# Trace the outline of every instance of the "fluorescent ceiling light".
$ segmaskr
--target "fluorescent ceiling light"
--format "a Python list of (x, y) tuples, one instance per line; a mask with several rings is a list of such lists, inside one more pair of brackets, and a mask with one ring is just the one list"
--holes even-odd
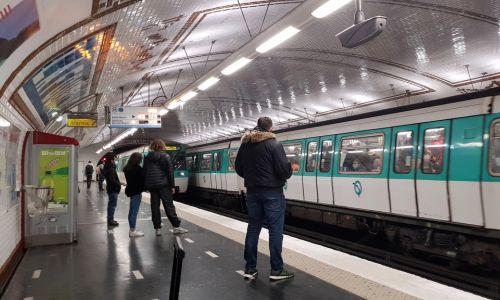
[(52, 112), (52, 117), (54, 117), (58, 115), (58, 112), (54, 112), (56, 111)]
[(163, 116), (165, 115), (170, 111), (166, 109), (161, 109), (159, 112), (160, 116)]
[(181, 101), (185, 102), (191, 99), (198, 94), (198, 93), (194, 91), (190, 91), (186, 93), (180, 97), (180, 99)]
[(177, 100), (172, 101), (168, 106), (168, 109), (171, 110), (176, 108), (180, 105), (180, 101), (176, 99)]
[(350, 0), (330, 0), (325, 3), (316, 9), (311, 13), (314, 17), (319, 18), (323, 18), (330, 14), (339, 9), (346, 4), (352, 1)]
[(210, 77), (198, 86), (198, 89), (205, 91), (206, 90), (218, 82), (220, 79), (216, 77)]
[(245, 57), (242, 57), (224, 69), (223, 69), (221, 73), (224, 75), (230, 75), (234, 73), (248, 64), (251, 60)]
[(61, 122), (63, 120), (63, 116), (59, 116), (56, 120), (57, 122)]
[(292, 26), (288, 26), (288, 27), (278, 33), (265, 42), (260, 45), (256, 50), (257, 51), (261, 53), (267, 52), (269, 50), (275, 47), (293, 36), (299, 32), (300, 30)]
[(10, 127), (11, 123), (8, 121), (0, 117), (0, 127)]

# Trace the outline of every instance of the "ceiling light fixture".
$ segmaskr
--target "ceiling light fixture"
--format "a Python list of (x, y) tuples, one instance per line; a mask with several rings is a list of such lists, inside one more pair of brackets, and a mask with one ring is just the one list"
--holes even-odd
[(63, 120), (63, 116), (59, 116), (56, 120), (57, 122), (61, 122)]
[(58, 112), (54, 112), (56, 111), (52, 112), (51, 116), (52, 114), (52, 117), (54, 117), (58, 115)]
[(159, 115), (162, 116), (166, 115), (166, 114), (170, 111), (166, 109), (162, 109), (159, 111)]
[(292, 37), (293, 36), (299, 32), (300, 32), (300, 30), (292, 26), (288, 26), (288, 27), (284, 29), (256, 48), (256, 51), (260, 53), (264, 53), (273, 48)]
[(181, 101), (185, 102), (191, 99), (197, 95), (198, 93), (194, 91), (192, 91), (192, 90), (188, 92), (181, 96), (180, 99)]
[(324, 3), (324, 4), (320, 6), (311, 13), (312, 15), (313, 16), (320, 19), (325, 17), (344, 6), (345, 5), (350, 2), (352, 1), (350, 0), (331, 0)]
[(176, 108), (180, 105), (180, 100), (176, 99), (177, 100), (174, 100), (169, 104), (167, 108), (170, 110), (172, 110)]
[(198, 86), (198, 89), (205, 91), (206, 90), (215, 84), (220, 80), (219, 78), (215, 77), (212, 76), (206, 80)]
[(0, 118), (0, 127), (10, 127), (11, 123), (3, 118), (1, 116)]
[(228, 76), (226, 75), (230, 75), (234, 73), (245, 66), (252, 60), (245, 57), (242, 57), (221, 71), (222, 74)]

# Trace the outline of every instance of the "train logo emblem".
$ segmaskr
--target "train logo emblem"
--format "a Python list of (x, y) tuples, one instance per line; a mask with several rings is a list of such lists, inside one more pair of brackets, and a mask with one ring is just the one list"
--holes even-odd
[(362, 185), (360, 181), (358, 180), (353, 183), (354, 192), (359, 198), (362, 193)]

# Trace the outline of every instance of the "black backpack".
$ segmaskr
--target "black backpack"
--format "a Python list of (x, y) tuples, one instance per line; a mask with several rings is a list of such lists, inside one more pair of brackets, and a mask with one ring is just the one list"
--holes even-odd
[(92, 174), (94, 170), (93, 171), (93, 166), (91, 165), (87, 165), (85, 169), (85, 173), (88, 175), (92, 175)]

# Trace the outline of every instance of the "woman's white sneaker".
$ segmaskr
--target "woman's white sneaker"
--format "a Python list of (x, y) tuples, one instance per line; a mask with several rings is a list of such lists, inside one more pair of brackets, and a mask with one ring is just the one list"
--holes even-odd
[(180, 234), (187, 233), (189, 230), (179, 227), (175, 227), (174, 229), (173, 227), (173, 234)]
[(156, 229), (155, 232), (156, 232), (156, 236), (161, 236), (161, 229)]
[(144, 236), (144, 233), (142, 231), (138, 231), (134, 230), (135, 231), (129, 231), (129, 237), (140, 237)]

